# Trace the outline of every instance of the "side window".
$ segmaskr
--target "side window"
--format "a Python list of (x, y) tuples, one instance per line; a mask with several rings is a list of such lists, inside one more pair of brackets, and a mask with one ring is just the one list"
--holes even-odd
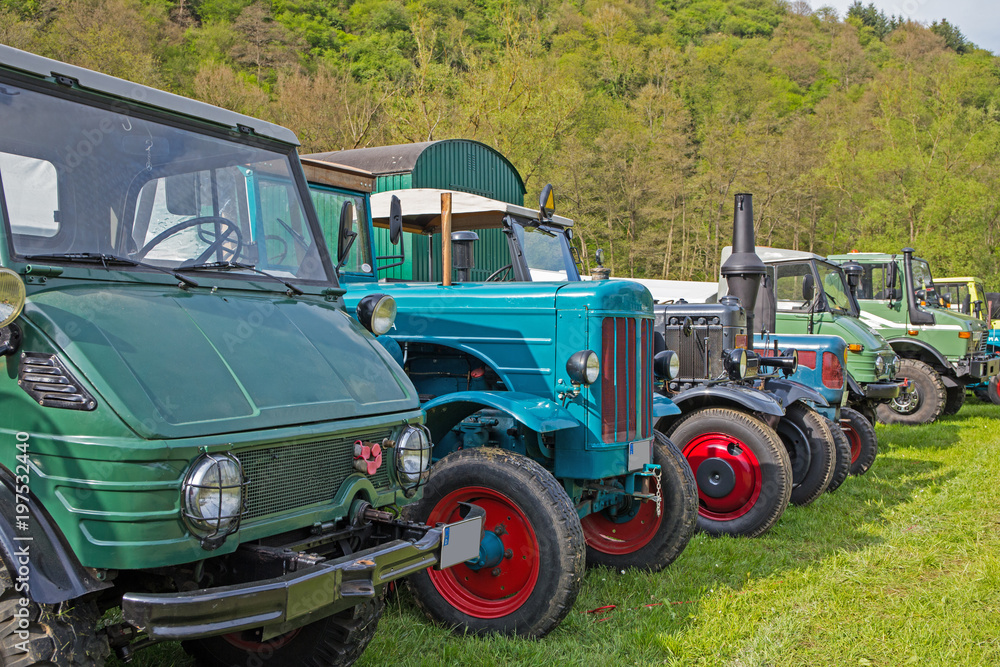
[(12, 234), (46, 238), (50, 238), (56, 235), (60, 229), (59, 212), (58, 181), (56, 167), (48, 161), (7, 153), (0, 153), (0, 173)]
[(329, 245), (332, 260), (336, 263), (337, 241), (342, 205), (349, 200), (354, 206), (354, 218), (353, 231), (358, 234), (351, 247), (342, 271), (369, 274), (373, 273), (373, 265), (370, 250), (371, 245), (368, 235), (367, 214), (364, 197), (358, 195), (339, 192), (334, 190), (311, 187), (310, 191), (321, 227), (324, 238)]
[(815, 280), (809, 263), (797, 264), (778, 265), (775, 270), (775, 280), (776, 306), (779, 311), (801, 310), (808, 307), (815, 296), (816, 290)]

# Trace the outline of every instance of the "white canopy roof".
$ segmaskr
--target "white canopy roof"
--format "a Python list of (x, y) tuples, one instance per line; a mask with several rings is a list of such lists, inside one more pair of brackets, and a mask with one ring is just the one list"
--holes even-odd
[[(401, 201), (404, 226), (408, 231), (416, 230), (430, 233), (440, 228), (441, 194), (447, 192), (452, 194), (452, 228), (456, 230), (499, 228), (505, 215), (511, 215), (536, 221), (539, 217), (538, 211), (524, 207), (465, 192), (425, 188), (379, 192), (371, 196), (372, 217), (375, 224), (383, 227), (387, 225), (391, 198), (396, 195)], [(570, 228), (574, 223), (570, 219), (554, 215), (550, 224)]]

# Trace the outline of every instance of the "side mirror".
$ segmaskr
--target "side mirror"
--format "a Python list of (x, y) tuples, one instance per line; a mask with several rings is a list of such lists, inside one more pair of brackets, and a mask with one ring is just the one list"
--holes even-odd
[(540, 196), (539, 205), (540, 216), (542, 220), (551, 220), (555, 210), (554, 190), (551, 184), (547, 184), (543, 189)]
[(814, 299), (815, 293), (815, 286), (812, 274), (808, 274), (804, 276), (802, 287), (802, 298), (806, 301), (810, 302)]
[(895, 288), (898, 276), (898, 268), (895, 261), (893, 260), (888, 265), (885, 277), (886, 284), (885, 286), (887, 293), (891, 293), (895, 294), (896, 289)]
[(598, 248), (595, 253), (595, 261), (598, 267), (604, 267), (604, 261), (605, 257), (604, 252), (602, 248)]
[(345, 201), (341, 209), (339, 225), (337, 253), (337, 270), (339, 271), (346, 261), (352, 246), (358, 235), (354, 230), (355, 212), (355, 207), (351, 201)]
[(392, 245), (398, 245), (402, 230), (402, 220), (401, 201), (397, 196), (393, 195), (390, 202), (389, 227), (389, 238)]

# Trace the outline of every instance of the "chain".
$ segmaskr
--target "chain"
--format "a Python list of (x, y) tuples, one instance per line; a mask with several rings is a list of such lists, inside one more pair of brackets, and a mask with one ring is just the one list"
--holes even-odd
[(661, 470), (657, 470), (655, 477), (655, 495), (654, 499), (656, 506), (656, 516), (659, 518), (662, 512), (662, 501), (661, 478)]

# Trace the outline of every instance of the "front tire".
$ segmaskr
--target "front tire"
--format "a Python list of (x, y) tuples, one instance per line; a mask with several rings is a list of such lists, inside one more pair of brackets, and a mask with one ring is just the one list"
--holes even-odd
[(812, 503), (827, 489), (833, 476), (837, 453), (834, 437), (826, 419), (813, 409), (797, 401), (787, 408), (786, 413), (776, 429), (788, 453), (792, 468), (792, 492), (790, 498), (792, 504), (803, 506)]
[(958, 413), (965, 401), (966, 397), (966, 390), (964, 386), (957, 387), (946, 387), (946, 402), (942, 414), (945, 415), (952, 415)]
[(879, 404), (877, 411), (878, 422), (885, 424), (907, 424), (912, 425), (932, 423), (943, 413), (947, 397), (946, 388), (939, 375), (929, 364), (913, 359), (902, 359), (896, 379), (905, 378), (911, 385), (910, 390), (889, 402)]
[(697, 525), (698, 511), (697, 485), (692, 472), (679, 449), (662, 433), (654, 431), (653, 463), (660, 465), (660, 485), (662, 497), (661, 513), (657, 517), (655, 502), (631, 497), (623, 506), (587, 515), (581, 522), (587, 545), (587, 564), (619, 568), (631, 567), (654, 572), (665, 568), (677, 558), (689, 541)]
[(849, 408), (841, 408), (840, 427), (850, 443), (851, 452), (850, 475), (863, 475), (868, 471), (876, 459), (878, 451), (876, 431), (861, 414)]
[(735, 409), (716, 407), (696, 410), (674, 423), (668, 435), (682, 451), (695, 476), (699, 491), (699, 507), (698, 528), (708, 534), (756, 537), (764, 533), (774, 525), (787, 507), (792, 489), (791, 467), (787, 453), (776, 432), (759, 419)]
[(183, 647), (193, 657), (199, 667), (225, 667), (254, 664), (299, 665), (306, 667), (345, 667), (354, 663), (361, 655), (373, 637), (384, 608), (383, 598), (376, 597), (337, 614), (329, 616), (270, 640), (261, 642), (255, 631), (237, 633), (184, 642)]
[[(28, 606), (21, 606), (22, 593), (16, 591), (8, 568), (0, 560), (0, 665), (7, 667), (21, 667), (57, 665), (71, 667), (98, 667), (103, 664), (110, 651), (106, 636), (97, 634), (98, 609), (95, 603), (74, 601), (53, 605), (40, 604), (28, 599)], [(27, 640), (18, 635), (18, 631), (28, 631)], [(22, 617), (23, 609), (27, 609), (27, 615)]]
[(846, 435), (838, 423), (828, 420), (827, 421), (833, 435), (836, 446), (837, 456), (833, 475), (830, 483), (827, 488), (827, 492), (833, 492), (840, 487), (849, 475), (851, 463), (851, 445)]
[(463, 563), (442, 571), (427, 569), (409, 577), (407, 581), (418, 605), (430, 618), (460, 634), (498, 634), (537, 638), (548, 634), (567, 616), (580, 590), (585, 570), (585, 541), (577, 512), (566, 492), (550, 472), (528, 457), (492, 448), (474, 448), (451, 453), (435, 465), (421, 500), (406, 507), (407, 518), (432, 525), (459, 519), (457, 502), (472, 502), (485, 510), (483, 550), (503, 555), (498, 562), (477, 568)]

